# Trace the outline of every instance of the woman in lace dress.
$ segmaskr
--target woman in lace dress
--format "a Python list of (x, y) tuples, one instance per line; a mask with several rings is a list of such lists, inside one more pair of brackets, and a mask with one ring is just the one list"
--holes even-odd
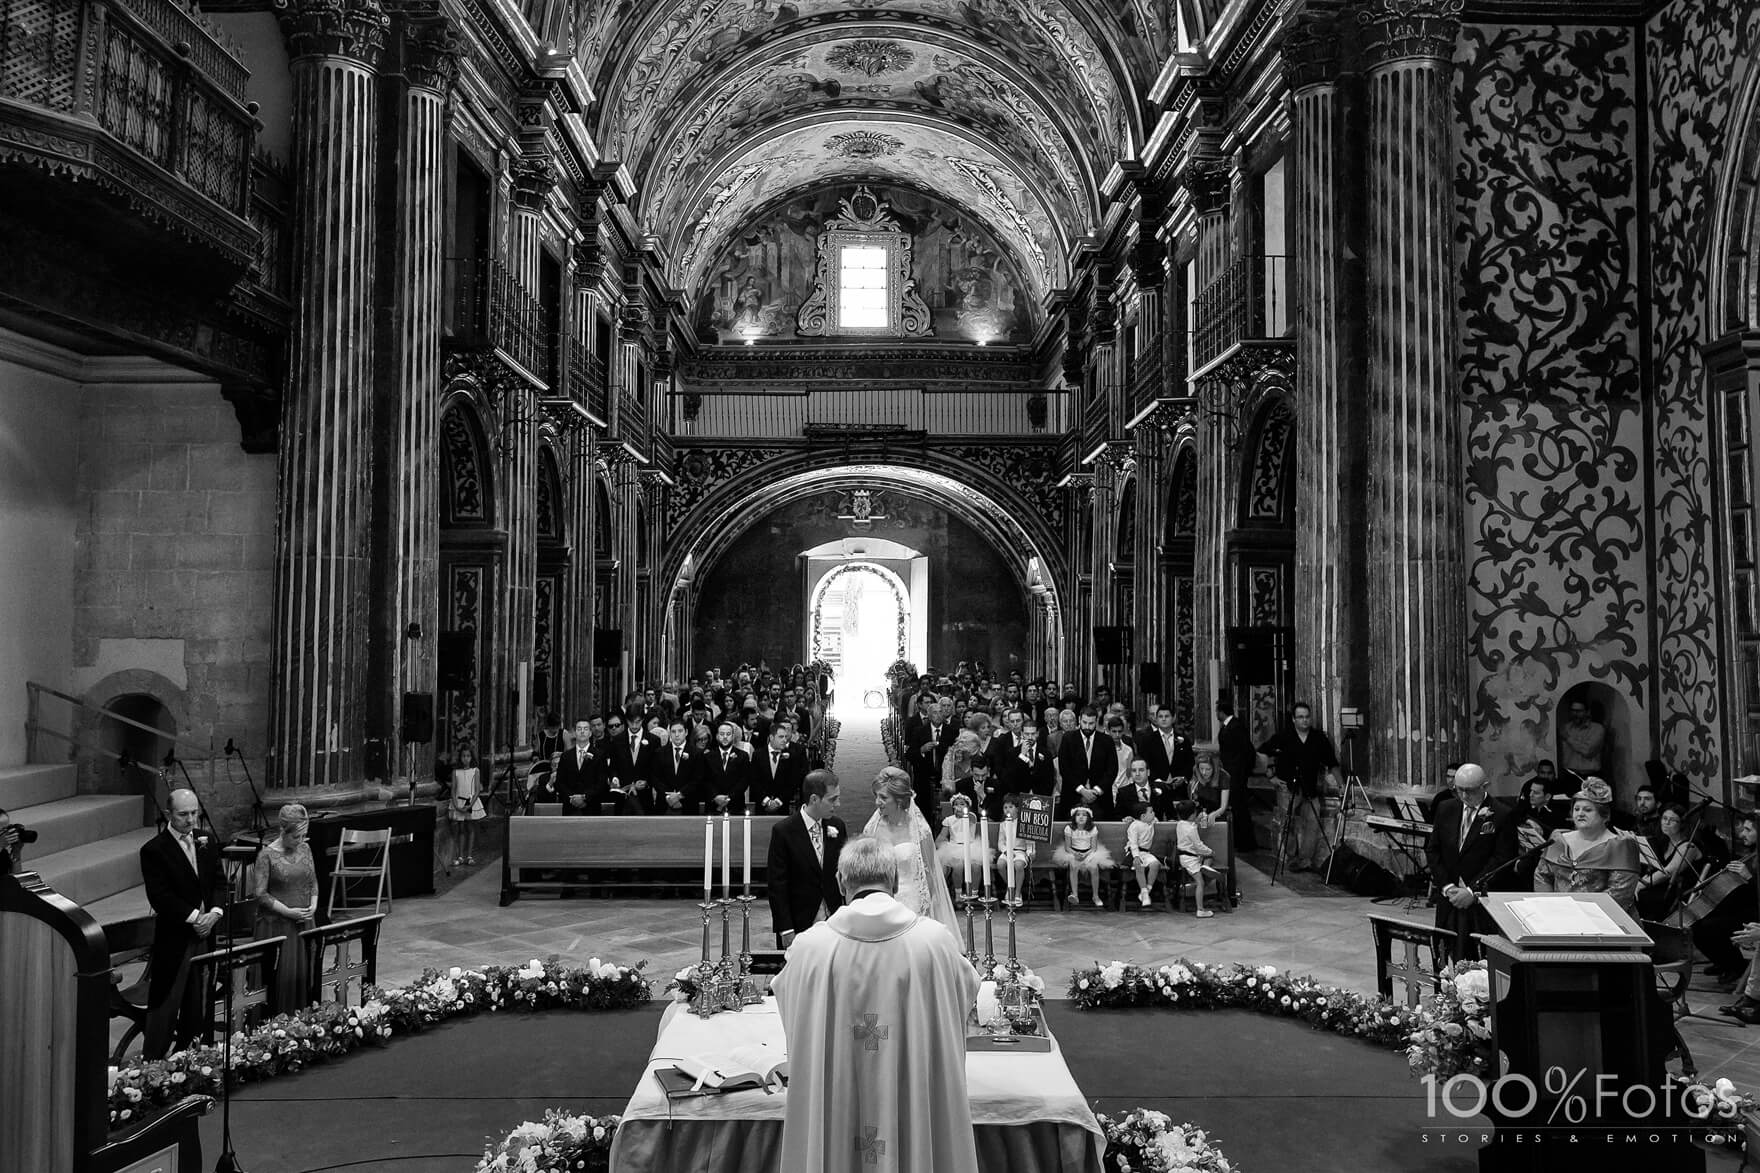
[(314, 927), (317, 882), (314, 863), (307, 840), (308, 820), (307, 810), (297, 803), (282, 806), (278, 813), (279, 835), (260, 852), (255, 869), (256, 918), (254, 936), (258, 941), (284, 937), (276, 979), (278, 1011), (290, 1013), (308, 1005), (304, 960), (299, 932)]
[(874, 781), (876, 809), (863, 831), (891, 849), (897, 859), (899, 886), (895, 897), (914, 913), (940, 921), (958, 936), (960, 931), (951, 898), (935, 853), (934, 835), (915, 804), (911, 779), (903, 769), (888, 766), (879, 772)]

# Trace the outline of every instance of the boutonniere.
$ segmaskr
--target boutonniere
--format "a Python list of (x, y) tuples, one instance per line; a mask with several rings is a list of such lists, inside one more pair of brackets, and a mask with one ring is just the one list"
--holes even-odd
[(827, 837), (831, 839), (837, 839), (840, 833), (836, 827), (827, 824), (824, 829)]
[(198, 835), (194, 837), (194, 841), (198, 847), (206, 846), (210, 841), (209, 836), (203, 835)]
[(686, 751), (680, 751), (679, 758), (681, 761), (690, 759), (690, 753)]
[(1474, 817), (1478, 822), (1483, 823), (1490, 821), (1494, 812), (1487, 807), (1481, 806)]

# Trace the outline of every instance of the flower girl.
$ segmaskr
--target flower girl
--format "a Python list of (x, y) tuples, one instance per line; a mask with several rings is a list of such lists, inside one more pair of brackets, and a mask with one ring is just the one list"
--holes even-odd
[(1103, 907), (1099, 883), (1100, 870), (1114, 865), (1108, 849), (1099, 842), (1099, 832), (1095, 826), (1092, 809), (1086, 806), (1077, 806), (1071, 810), (1070, 821), (1062, 828), (1063, 843), (1053, 853), (1053, 862), (1068, 869), (1071, 903), (1079, 903), (1079, 876), (1084, 873), (1089, 875), (1093, 906)]
[(1019, 827), (1020, 795), (1010, 794), (1003, 799), (1002, 820), (998, 823), (997, 846), (997, 868), (1004, 887), (1006, 902), (1016, 907), (1021, 906), (1020, 892), (1034, 856), (1036, 844), (1021, 837)]
[(967, 877), (981, 877), (991, 864), (992, 855), (987, 844), (980, 843), (980, 824), (972, 810), (970, 798), (963, 794), (957, 794), (951, 800), (953, 813), (943, 819), (937, 854), (942, 867), (953, 873), (956, 879), (948, 886), (963, 885)]

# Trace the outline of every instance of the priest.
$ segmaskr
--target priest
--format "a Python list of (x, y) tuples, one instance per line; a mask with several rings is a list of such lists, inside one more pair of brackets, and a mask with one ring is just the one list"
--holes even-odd
[(780, 1169), (858, 1173), (878, 1167), (903, 1173), (976, 1173), (977, 1165), (965, 1070), (965, 1024), (978, 990), (978, 978), (952, 933), (938, 921), (917, 916), (894, 898), (898, 883), (894, 855), (876, 840), (864, 837), (847, 844), (837, 862), (837, 880), (848, 902), (826, 920), (797, 935), (786, 966), (772, 983), (786, 1038), (790, 1076)]

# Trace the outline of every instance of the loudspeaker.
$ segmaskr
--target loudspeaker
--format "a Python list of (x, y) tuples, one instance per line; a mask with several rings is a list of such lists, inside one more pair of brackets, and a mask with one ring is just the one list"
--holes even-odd
[(1147, 661), (1138, 665), (1138, 681), (1137, 686), (1139, 693), (1160, 693), (1162, 686), (1160, 664), (1154, 661)]
[(1119, 626), (1096, 626), (1093, 630), (1094, 643), (1097, 663), (1104, 665), (1114, 665), (1123, 663), (1125, 658), (1124, 651), (1126, 628)]
[(1235, 680), (1244, 685), (1263, 685), (1276, 683), (1275, 633), (1272, 629), (1252, 627), (1230, 627), (1227, 632), (1230, 654), (1230, 673)]
[(470, 688), (475, 674), (476, 632), (468, 630), (441, 632), (437, 645), (437, 687), (443, 691), (465, 691)]
[(403, 697), (401, 715), (401, 740), (406, 743), (427, 743), (433, 739), (433, 695), (429, 693), (406, 692)]
[(1397, 896), (1403, 892), (1402, 882), (1394, 874), (1375, 862), (1359, 855), (1347, 845), (1341, 844), (1334, 853), (1330, 867), (1331, 882), (1348, 890), (1357, 895), (1377, 899)]
[(623, 629), (597, 629), (595, 633), (593, 662), (595, 668), (615, 668), (620, 665), (623, 649)]
[(387, 749), (384, 740), (375, 738), (366, 741), (363, 746), (364, 766), (365, 776), (370, 780), (383, 780), (387, 775)]

